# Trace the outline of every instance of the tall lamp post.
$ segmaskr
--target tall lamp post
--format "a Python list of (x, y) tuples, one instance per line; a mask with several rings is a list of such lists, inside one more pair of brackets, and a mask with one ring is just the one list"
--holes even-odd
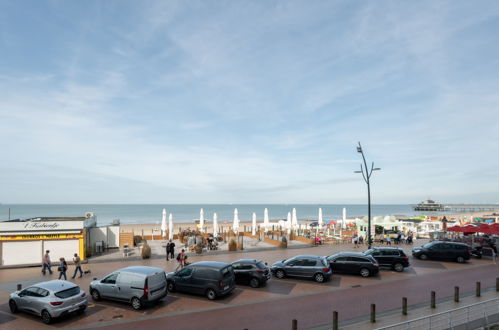
[(360, 142), (357, 147), (357, 152), (361, 154), (363, 159), (363, 165), (361, 162), (361, 171), (356, 171), (353, 173), (361, 173), (367, 185), (368, 197), (368, 229), (367, 233), (368, 237), (368, 248), (370, 249), (372, 245), (371, 226), (371, 209), (370, 186), (370, 179), (373, 171), (381, 170), (374, 167), (374, 163), (373, 161), (369, 170), (367, 164)]

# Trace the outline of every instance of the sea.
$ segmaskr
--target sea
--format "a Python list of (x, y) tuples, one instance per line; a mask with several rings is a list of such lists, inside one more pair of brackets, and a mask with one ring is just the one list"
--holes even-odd
[[(190, 223), (199, 218), (200, 210), (204, 209), (204, 218), (210, 221), (217, 212), (218, 222), (232, 221), (234, 217), (234, 210), (237, 208), (240, 221), (251, 221), (252, 213), (256, 213), (258, 221), (263, 221), (264, 209), (268, 208), (270, 220), (286, 219), (289, 212), (295, 207), (298, 220), (317, 220), (320, 207), (325, 221), (342, 218), (343, 208), (346, 208), (347, 218), (351, 218), (367, 216), (367, 204), (0, 204), (0, 221), (41, 217), (73, 217), (84, 216), (88, 211), (96, 215), (98, 225), (107, 225), (118, 219), (122, 224), (138, 224), (142, 223), (155, 224), (161, 222), (163, 209), (172, 214), (175, 223)], [(375, 204), (370, 206), (372, 216), (379, 216), (394, 215), (400, 217), (410, 217), (424, 214), (413, 211), (411, 205), (401, 204)]]

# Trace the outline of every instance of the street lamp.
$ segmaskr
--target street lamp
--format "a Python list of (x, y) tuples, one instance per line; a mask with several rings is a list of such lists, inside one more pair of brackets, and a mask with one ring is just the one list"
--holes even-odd
[(368, 234), (367, 232), (368, 238), (368, 248), (370, 249), (372, 244), (371, 227), (371, 211), (370, 188), (370, 179), (373, 171), (381, 170), (378, 168), (374, 168), (374, 163), (373, 161), (371, 167), (372, 168), (368, 169), (367, 164), (360, 142), (357, 147), (357, 152), (361, 154), (363, 159), (364, 164), (360, 166), (361, 170), (359, 171), (354, 171), (354, 173), (361, 173), (367, 185), (368, 197)]

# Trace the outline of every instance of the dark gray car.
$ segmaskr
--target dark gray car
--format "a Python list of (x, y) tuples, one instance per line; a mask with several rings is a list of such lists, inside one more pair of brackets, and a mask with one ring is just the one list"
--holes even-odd
[(328, 262), (325, 257), (309, 255), (300, 255), (289, 259), (274, 263), (271, 267), (272, 274), (278, 278), (283, 278), (287, 276), (308, 278), (312, 278), (317, 282), (321, 283), (331, 278), (332, 272)]
[(235, 287), (235, 277), (233, 269), (231, 265), (223, 262), (207, 261), (201, 261), (190, 265), (176, 272), (167, 273), (168, 291), (180, 291), (190, 293), (205, 295), (208, 299), (213, 300), (221, 296), (231, 293)]

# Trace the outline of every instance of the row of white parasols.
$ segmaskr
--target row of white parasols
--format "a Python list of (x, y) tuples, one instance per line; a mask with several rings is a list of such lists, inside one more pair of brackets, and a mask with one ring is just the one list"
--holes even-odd
[[(162, 236), (165, 237), (168, 228), (168, 239), (173, 239), (173, 215), (169, 214), (168, 227), (166, 222), (167, 214), (165, 209), (163, 209), (162, 223), (161, 226)], [(298, 228), (298, 223), (296, 211), (294, 207), (291, 212), (288, 212), (287, 219), (284, 223), (284, 228), (289, 230)], [(235, 232), (239, 231), (240, 222), (237, 208), (235, 208), (232, 228)], [(264, 219), (262, 226), (264, 230), (268, 230), (271, 225), (269, 221), (268, 209), (264, 208)], [(204, 212), (202, 208), (200, 211), (199, 224), (200, 231), (204, 233), (205, 224)], [(218, 237), (218, 225), (217, 214), (213, 213), (213, 235)], [(256, 235), (257, 228), (256, 213), (252, 213), (252, 235)], [(323, 219), (322, 208), (319, 208), (318, 221), (317, 226), (319, 230), (324, 226)], [(343, 209), (343, 221), (346, 217), (346, 209)]]

